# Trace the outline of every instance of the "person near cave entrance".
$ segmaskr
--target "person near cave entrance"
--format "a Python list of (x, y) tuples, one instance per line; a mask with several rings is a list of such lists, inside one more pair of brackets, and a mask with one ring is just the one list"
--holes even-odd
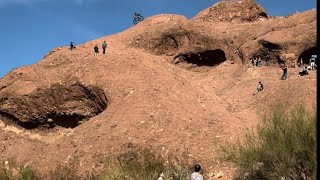
[(287, 79), (287, 66), (285, 63), (282, 68), (283, 72), (281, 79), (283, 80)]

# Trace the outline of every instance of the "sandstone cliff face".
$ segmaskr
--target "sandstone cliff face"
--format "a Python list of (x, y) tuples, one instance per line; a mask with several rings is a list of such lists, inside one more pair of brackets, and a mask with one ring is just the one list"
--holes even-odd
[[(254, 1), (250, 0), (244, 1), (221, 2), (203, 11), (188, 21), (184, 17), (172, 15), (160, 15), (152, 17), (138, 25), (140, 31), (131, 30), (128, 41), (130, 46), (142, 48), (156, 55), (164, 55), (176, 57), (180, 55), (195, 54), (200, 53), (198, 60), (193, 58), (189, 61), (203, 61), (208, 57), (200, 55), (205, 51), (221, 50), (225, 53), (216, 55), (216, 59), (226, 59), (240, 63), (248, 63), (251, 58), (259, 56), (264, 60), (267, 55), (271, 58), (271, 65), (276, 66), (285, 63), (292, 67), (296, 67), (298, 58), (306, 51), (311, 50), (315, 54), (316, 40), (316, 11), (314, 10), (285, 17), (278, 17), (268, 18), (265, 10)], [(286, 59), (283, 54), (294, 54), (295, 58)], [(306, 61), (309, 60), (310, 55), (302, 58)], [(215, 58), (210, 57), (213, 62)], [(208, 63), (198, 63), (202, 65)]]
[[(45, 58), (35, 65), (15, 69), (0, 80), (0, 141), (4, 142), (1, 151), (2, 159), (14, 158), (18, 161), (33, 164), (43, 172), (48, 172), (58, 165), (76, 159), (81, 172), (103, 167), (97, 161), (98, 156), (121, 154), (128, 143), (151, 149), (165, 157), (173, 155), (190, 163), (199, 162), (208, 168), (219, 153), (219, 144), (234, 140), (243, 135), (243, 129), (254, 127), (259, 121), (258, 112), (269, 112), (280, 102), (286, 104), (289, 110), (296, 103), (305, 104), (309, 107), (315, 107), (316, 87), (316, 73), (311, 71), (308, 77), (298, 77), (299, 68), (290, 68), (297, 65), (298, 59), (302, 58), (307, 63), (310, 56), (316, 52), (316, 11), (312, 10), (285, 17), (269, 17), (263, 8), (251, 0), (250, 1), (221, 2), (205, 10), (189, 20), (183, 16), (164, 14), (150, 17), (123, 32), (84, 43), (72, 51), (65, 47), (54, 48)], [(250, 58), (260, 56), (264, 58), (267, 54), (271, 58), (270, 66), (254, 67), (249, 65)], [(107, 55), (93, 56), (93, 45), (100, 44), (105, 40), (108, 44)], [(278, 66), (284, 63), (289, 65), (289, 80), (280, 81), (282, 71)], [(252, 96), (259, 81), (263, 82), (265, 89), (262, 93)], [(38, 134), (39, 127), (52, 128), (54, 135)], [(12, 132), (11, 122), (19, 129), (29, 129), (20, 133)], [(225, 178), (232, 179), (232, 170), (228, 169)]]

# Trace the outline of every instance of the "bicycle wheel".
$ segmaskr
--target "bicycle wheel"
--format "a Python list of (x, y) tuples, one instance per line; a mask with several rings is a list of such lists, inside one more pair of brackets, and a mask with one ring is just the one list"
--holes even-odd
[(138, 22), (138, 19), (134, 18), (136, 19), (133, 19), (133, 23), (135, 26)]

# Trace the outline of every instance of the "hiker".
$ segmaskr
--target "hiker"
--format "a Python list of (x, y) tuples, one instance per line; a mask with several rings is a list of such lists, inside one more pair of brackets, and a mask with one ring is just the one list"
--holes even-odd
[(302, 67), (303, 67), (303, 59), (301, 57), (299, 66)]
[(164, 177), (164, 175), (162, 171), (158, 179), (156, 180), (165, 180)]
[(267, 67), (268, 65), (269, 67), (270, 56), (268, 55), (266, 55), (265, 59)]
[(192, 173), (190, 177), (190, 180), (203, 180), (203, 176), (200, 174), (201, 166), (198, 164), (196, 164), (195, 167), (195, 172)]
[(252, 64), (253, 67), (254, 65), (254, 59), (252, 57), (250, 60)]
[(258, 62), (258, 60), (255, 56), (255, 58), (253, 58), (253, 63), (254, 65), (252, 66), (257, 66)]
[(70, 50), (72, 50), (76, 48), (73, 42), (70, 42)]
[(262, 61), (260, 57), (258, 57), (257, 66), (261, 67), (262, 65)]
[(105, 54), (105, 51), (107, 47), (107, 44), (104, 40), (102, 44), (103, 54)]
[(311, 57), (310, 60), (310, 64), (311, 70), (313, 70), (314, 72), (315, 68), (315, 58)]
[(99, 53), (99, 49), (97, 45), (95, 45), (94, 50), (94, 56), (95, 56)]
[(299, 73), (298, 77), (303, 76), (309, 75), (307, 68), (308, 67), (304, 67), (302, 71), (300, 72)]
[(282, 66), (283, 73), (281, 79), (283, 80), (287, 79), (287, 66), (285, 63), (283, 67)]

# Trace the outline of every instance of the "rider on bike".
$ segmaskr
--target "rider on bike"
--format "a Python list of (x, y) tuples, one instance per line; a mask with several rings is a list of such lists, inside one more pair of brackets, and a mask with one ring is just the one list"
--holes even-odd
[(145, 19), (143, 17), (141, 14), (135, 13), (134, 12), (133, 23), (136, 24), (141, 21)]

